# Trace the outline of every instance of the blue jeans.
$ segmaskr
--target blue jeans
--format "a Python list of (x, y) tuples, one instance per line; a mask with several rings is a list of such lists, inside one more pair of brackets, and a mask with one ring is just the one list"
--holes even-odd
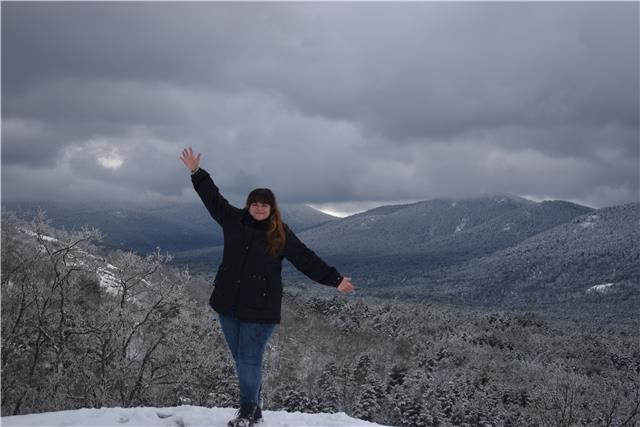
[(220, 324), (227, 343), (234, 360), (240, 388), (240, 404), (251, 403), (258, 405), (260, 396), (262, 377), (262, 368), (263, 354), (268, 340), (274, 331), (276, 324), (253, 323), (240, 321), (232, 315), (224, 315), (218, 313)]

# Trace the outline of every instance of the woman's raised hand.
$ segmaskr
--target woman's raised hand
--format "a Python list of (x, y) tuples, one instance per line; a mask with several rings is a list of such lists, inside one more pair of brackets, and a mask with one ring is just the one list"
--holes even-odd
[(199, 167), (200, 159), (201, 154), (200, 153), (196, 156), (194, 155), (191, 147), (189, 147), (188, 150), (185, 147), (180, 158), (188, 169), (189, 169), (190, 173)]

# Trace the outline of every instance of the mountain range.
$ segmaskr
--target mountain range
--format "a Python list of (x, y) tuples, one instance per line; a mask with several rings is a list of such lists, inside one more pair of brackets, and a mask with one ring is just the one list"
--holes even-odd
[[(535, 202), (518, 196), (500, 194), (467, 199), (437, 199), (402, 205), (383, 206), (342, 218), (333, 217), (305, 205), (281, 205), (282, 218), (306, 245), (355, 283), (359, 293), (392, 298), (420, 298), (450, 303), (479, 305), (494, 304), (522, 306), (602, 299), (635, 301), (640, 294), (640, 203), (596, 209), (564, 201)], [(79, 205), (44, 203), (3, 203), (3, 209), (15, 211), (23, 218), (33, 214), (37, 207), (44, 209), (53, 226), (71, 229), (87, 224), (103, 230), (106, 246), (146, 253), (158, 246), (173, 255), (176, 264), (189, 266), (192, 271), (213, 275), (222, 255), (222, 231), (201, 204), (162, 205), (149, 207), (90, 203)], [(283, 271), (285, 281), (291, 285), (306, 286), (310, 281), (286, 262)], [(326, 292), (323, 286), (311, 286), (312, 292)]]

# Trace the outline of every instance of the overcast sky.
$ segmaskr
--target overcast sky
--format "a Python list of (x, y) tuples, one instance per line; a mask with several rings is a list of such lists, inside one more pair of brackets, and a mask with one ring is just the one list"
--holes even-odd
[(439, 198), (462, 198), (494, 193), (510, 193), (534, 199), (564, 199), (599, 208), (638, 200), (640, 180), (639, 105), (639, 3), (186, 3), (2, 3), (2, 199), (92, 200), (97, 199), (192, 201), (198, 200), (179, 156), (183, 147), (191, 145), (228, 199), (239, 205), (254, 187), (271, 187), (280, 202), (305, 203), (331, 211), (345, 213), (385, 204)]

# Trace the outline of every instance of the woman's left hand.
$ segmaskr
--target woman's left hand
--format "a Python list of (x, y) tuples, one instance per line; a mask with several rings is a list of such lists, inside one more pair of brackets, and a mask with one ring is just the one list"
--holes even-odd
[(349, 293), (354, 291), (354, 286), (351, 282), (349, 277), (343, 277), (342, 281), (340, 283), (337, 287), (338, 291), (345, 293)]

